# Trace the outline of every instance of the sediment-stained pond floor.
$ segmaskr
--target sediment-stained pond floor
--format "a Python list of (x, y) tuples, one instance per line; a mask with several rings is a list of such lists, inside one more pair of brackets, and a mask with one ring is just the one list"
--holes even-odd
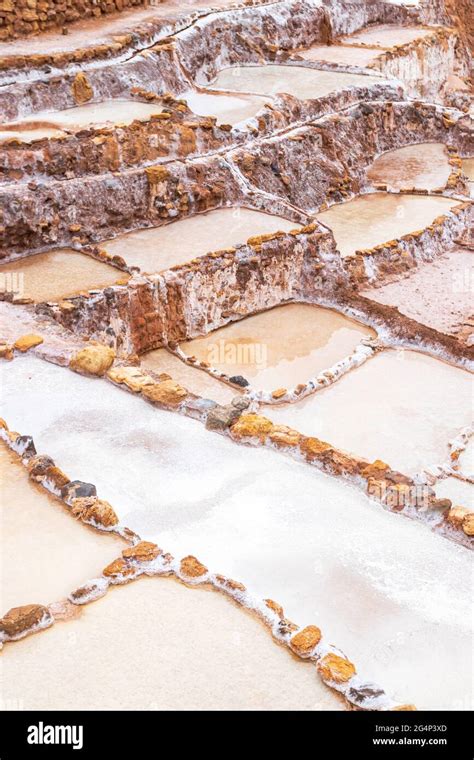
[(407, 195), (384, 193), (370, 193), (344, 203), (337, 204), (324, 211), (317, 214), (317, 219), (333, 231), (338, 248), (343, 256), (348, 256), (361, 249), (368, 249), (404, 235), (424, 228), (433, 222), (436, 217), (446, 213), (458, 203), (454, 199), (440, 197)]
[(314, 435), (347, 451), (370, 460), (381, 459), (393, 468), (410, 475), (432, 464), (440, 464), (448, 460), (448, 442), (463, 427), (471, 423), (472, 376), (467, 372), (420, 353), (400, 350), (382, 352), (332, 385), (301, 401), (282, 407), (274, 407), (267, 414), (276, 422), (289, 425), (309, 435)]
[(0, 264), (1, 289), (14, 290), (16, 294), (24, 298), (31, 298), (34, 302), (57, 301), (82, 291), (104, 288), (117, 282), (127, 280), (129, 275), (116, 268), (91, 256), (69, 249), (55, 249), (25, 258), (17, 259), (7, 264)]
[(245, 243), (249, 237), (280, 231), (287, 231), (299, 228), (298, 224), (282, 217), (240, 207), (218, 209), (179, 220), (159, 227), (139, 230), (118, 236), (101, 244), (110, 254), (121, 256), (129, 266), (138, 266), (143, 272), (154, 273), (182, 264), (207, 253)]
[(428, 190), (432, 190), (445, 187), (451, 171), (445, 146), (441, 143), (424, 143), (426, 144), (412, 145), (384, 153), (377, 158), (367, 172), (367, 176), (372, 184), (385, 184), (392, 190), (419, 188)]
[(325, 96), (334, 91), (355, 86), (367, 86), (376, 81), (381, 81), (362, 74), (357, 74), (310, 69), (302, 66), (290, 66), (269, 64), (265, 66), (245, 66), (223, 69), (209, 85), (213, 89), (251, 93), (268, 96), (274, 96), (280, 93), (289, 93), (301, 99), (312, 99)]
[[(318, 680), (314, 667), (294, 657), (282, 648), (271, 644), (268, 633), (258, 621), (219, 594), (201, 589), (190, 589), (169, 578), (144, 579), (125, 587), (110, 590), (106, 597), (82, 610), (79, 618), (56, 626), (38, 636), (18, 642), (1, 652), (0, 685), (3, 701), (13, 703), (20, 702), (24, 709), (105, 709), (166, 710), (195, 710), (218, 709), (241, 710), (343, 710), (343, 702)], [(44, 669), (36, 667), (39, 661), (47, 663), (48, 689), (44, 689)]]
[(194, 356), (230, 376), (242, 375), (256, 389), (269, 391), (284, 387), (291, 388), (304, 382), (348, 356), (362, 339), (376, 336), (374, 331), (332, 310), (306, 304), (287, 304), (230, 324), (207, 335), (181, 344), (181, 349), (189, 356)]
[[(354, 660), (362, 677), (379, 681), (399, 699), (408, 693), (419, 707), (454, 707), (470, 699), (471, 681), (469, 669), (462, 666), (470, 657), (470, 560), (467, 551), (430, 532), (426, 527), (389, 513), (357, 489), (318, 472), (306, 464), (287, 460), (276, 452), (243, 447), (205, 430), (199, 423), (151, 408), (144, 402), (100, 381), (72, 375), (65, 370), (28, 357), (16, 360), (3, 376), (4, 398), (13, 425), (22, 430), (28, 424), (39, 448), (57, 457), (64, 469), (97, 484), (98, 494), (116, 507), (122, 522), (178, 557), (193, 553), (212, 570), (235, 577), (260, 596), (274, 598), (284, 606), (286, 614), (301, 624), (318, 623), (326, 636)], [(431, 677), (434, 661), (443, 685), (442, 695), (433, 691)], [(413, 434), (408, 425), (404, 441)], [(344, 409), (339, 407), (338, 418), (343, 419)], [(451, 410), (445, 401), (443, 414)], [(436, 572), (442, 562), (443, 574)]]
[(112, 561), (127, 544), (115, 536), (100, 535), (90, 527), (77, 523), (62, 503), (30, 479), (26, 469), (19, 463), (19, 457), (11, 452), (4, 442), (0, 440), (0, 520), (2, 540), (2, 551), (0, 563), (1, 586), (0, 599), (2, 614), (12, 607), (32, 603), (47, 604), (58, 601), (63, 598), (89, 578), (100, 575), (105, 563)]

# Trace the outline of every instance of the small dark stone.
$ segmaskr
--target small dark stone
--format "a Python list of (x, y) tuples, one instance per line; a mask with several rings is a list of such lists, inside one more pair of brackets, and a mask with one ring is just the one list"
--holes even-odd
[(366, 104), (361, 104), (360, 109), (363, 115), (369, 115), (373, 113), (375, 111), (374, 110), (370, 105)]
[(61, 498), (68, 504), (77, 498), (84, 498), (93, 496), (97, 496), (97, 491), (95, 485), (76, 480), (70, 482), (63, 487), (61, 491)]
[(29, 457), (34, 456), (37, 454), (33, 439), (31, 436), (18, 436), (15, 441), (15, 449), (19, 454), (23, 456), (25, 455)]
[(227, 405), (225, 406), (217, 406), (208, 413), (206, 421), (206, 429), (214, 431), (224, 431), (230, 427), (239, 417), (242, 411), (231, 405)]
[(361, 704), (368, 699), (376, 698), (382, 696), (385, 692), (375, 684), (366, 683), (357, 688), (351, 687), (348, 692), (348, 696), (351, 701), (357, 704)]
[(243, 387), (249, 386), (249, 383), (243, 376), (239, 375), (237, 376), (233, 376), (229, 378), (229, 381), (234, 384)]

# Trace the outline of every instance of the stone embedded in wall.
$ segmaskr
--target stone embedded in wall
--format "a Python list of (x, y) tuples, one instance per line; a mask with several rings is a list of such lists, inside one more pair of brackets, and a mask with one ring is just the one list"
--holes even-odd
[(72, 357), (69, 367), (74, 370), (82, 374), (96, 375), (103, 376), (112, 365), (115, 358), (115, 350), (106, 346), (97, 344), (95, 345), (90, 345), (82, 349)]
[(337, 683), (343, 683), (350, 680), (356, 673), (356, 668), (350, 661), (333, 653), (329, 653), (322, 658), (318, 663), (318, 669), (324, 680), (325, 680)]
[(6, 613), (0, 620), (0, 640), (14, 640), (19, 639), (38, 629), (52, 625), (54, 621), (48, 609), (42, 605), (35, 604), (31, 604), (20, 607), (13, 608)]
[(315, 649), (321, 640), (322, 635), (320, 630), (317, 626), (311, 625), (301, 630), (290, 639), (290, 646), (293, 651), (301, 657), (307, 658), (313, 655)]
[(72, 94), (77, 105), (81, 105), (86, 103), (92, 99), (94, 93), (85, 74), (82, 72), (78, 72), (75, 77), (72, 86)]
[(119, 520), (112, 507), (107, 501), (101, 500), (94, 496), (89, 496), (70, 499), (71, 512), (75, 517), (83, 522), (102, 527), (108, 529), (118, 524)]

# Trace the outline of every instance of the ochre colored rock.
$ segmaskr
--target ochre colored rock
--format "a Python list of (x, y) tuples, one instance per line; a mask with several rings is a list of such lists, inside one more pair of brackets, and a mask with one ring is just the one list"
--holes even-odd
[(474, 536), (474, 512), (472, 512), (464, 518), (462, 525), (462, 529), (465, 534), (469, 536)]
[(405, 704), (403, 705), (397, 706), (393, 708), (392, 707), (393, 711), (417, 711), (417, 709), (415, 705), (411, 704)]
[(103, 575), (106, 577), (115, 578), (119, 576), (127, 577), (133, 575), (135, 572), (135, 568), (131, 567), (123, 558), (118, 558), (109, 564), (103, 571)]
[(332, 449), (331, 445), (314, 437), (304, 437), (300, 444), (300, 449), (308, 461), (312, 461), (316, 459), (320, 459)]
[(298, 445), (302, 437), (299, 432), (283, 425), (274, 425), (269, 434), (269, 437), (271, 441), (282, 447)]
[(369, 464), (361, 470), (360, 474), (365, 478), (372, 477), (378, 479), (383, 476), (386, 471), (390, 469), (389, 465), (381, 460), (375, 460), (374, 462)]
[(321, 639), (321, 631), (317, 626), (311, 625), (306, 627), (297, 633), (291, 638), (290, 643), (291, 649), (301, 657), (309, 657)]
[(111, 367), (115, 358), (115, 351), (111, 348), (98, 344), (92, 344), (78, 351), (70, 362), (70, 367), (74, 370), (82, 374), (96, 375), (101, 376), (105, 374)]
[(338, 683), (346, 682), (356, 674), (356, 668), (350, 661), (333, 653), (330, 653), (323, 657), (318, 664), (318, 668), (324, 680), (328, 680)]
[(47, 608), (41, 605), (34, 604), (33, 604), (10, 609), (4, 617), (0, 619), (0, 633), (4, 633), (9, 638), (20, 638), (27, 633), (31, 629), (40, 624), (52, 624), (53, 620)]
[(286, 388), (280, 388), (275, 390), (271, 393), (273, 399), (277, 400), (285, 396), (288, 392)]
[(146, 541), (142, 541), (133, 547), (129, 547), (122, 551), (123, 558), (127, 560), (134, 560), (140, 562), (147, 562), (152, 561), (162, 554), (162, 550), (154, 543)]
[(138, 367), (130, 366), (125, 366), (123, 367), (116, 367), (109, 370), (107, 376), (114, 382), (121, 384), (125, 384), (128, 388), (134, 392), (139, 392), (146, 386), (153, 385), (155, 382), (152, 377), (143, 373)]
[(232, 591), (238, 591), (242, 592), (246, 591), (246, 587), (241, 583), (234, 580), (221, 575), (216, 575), (215, 577), (219, 584)]
[(153, 403), (166, 408), (178, 408), (188, 395), (188, 391), (177, 383), (172, 380), (166, 380), (161, 383), (144, 386), (142, 390), (142, 394)]
[(71, 500), (71, 509), (73, 516), (84, 522), (97, 524), (107, 528), (113, 527), (119, 522), (118, 518), (110, 504), (106, 501), (98, 499), (94, 496), (89, 497), (79, 498)]
[(41, 480), (50, 468), (55, 466), (54, 460), (50, 457), (46, 455), (36, 455), (28, 461), (27, 469), (31, 478), (35, 480)]
[(237, 421), (232, 425), (231, 429), (232, 437), (237, 439), (248, 438), (257, 438), (263, 443), (273, 427), (273, 423), (268, 419), (258, 414), (251, 413), (241, 415)]
[(78, 72), (72, 84), (72, 94), (77, 104), (83, 104), (91, 100), (93, 96), (93, 90), (89, 83), (87, 78), (83, 72)]
[(273, 600), (271, 599), (264, 599), (265, 603), (267, 607), (275, 613), (280, 619), (284, 619), (284, 611), (283, 607)]
[(204, 575), (208, 572), (207, 568), (201, 563), (197, 559), (195, 556), (189, 555), (181, 560), (180, 567), (180, 571), (182, 575), (192, 578), (196, 578), (200, 577)]
[(0, 358), (3, 359), (10, 361), (14, 358), (14, 351), (12, 346), (4, 343), (0, 343)]
[(47, 481), (56, 491), (61, 492), (64, 487), (70, 482), (70, 478), (57, 466), (51, 466), (47, 471), (45, 475), (44, 481)]
[(457, 528), (462, 528), (465, 518), (470, 514), (470, 510), (464, 507), (460, 506), (455, 506), (450, 509), (446, 517), (447, 521), (452, 525)]
[(34, 347), (44, 342), (42, 336), (34, 334), (27, 334), (17, 339), (14, 344), (14, 348), (22, 352), (25, 352)]

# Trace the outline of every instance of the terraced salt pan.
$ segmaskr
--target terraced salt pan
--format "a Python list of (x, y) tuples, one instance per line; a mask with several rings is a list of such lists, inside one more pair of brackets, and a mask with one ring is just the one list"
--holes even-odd
[(361, 44), (386, 48), (390, 48), (396, 45), (404, 45), (433, 33), (433, 29), (427, 29), (420, 27), (410, 27), (388, 24), (386, 25), (376, 25), (370, 26), (361, 31), (355, 33), (340, 39), (346, 44)]
[(473, 309), (472, 281), (474, 283), (474, 258), (472, 252), (460, 248), (446, 253), (430, 262), (423, 262), (395, 281), (378, 287), (373, 287), (362, 292), (363, 295), (379, 303), (397, 307), (401, 313), (442, 332), (454, 334)]
[(122, 540), (114, 536), (104, 536), (75, 521), (61, 503), (29, 479), (26, 469), (18, 461), (18, 457), (9, 450), (4, 442), (0, 440), (0, 520), (2, 540), (2, 549), (0, 565), (1, 588), (0, 597), (0, 617), (12, 607), (33, 603), (49, 604), (63, 598), (89, 578), (100, 574), (104, 565), (113, 560), (126, 545)]
[(387, 350), (341, 378), (337, 383), (299, 402), (281, 407), (272, 407), (268, 414), (275, 422), (289, 425), (308, 435), (313, 435), (344, 450), (371, 461), (381, 459), (395, 469), (407, 474), (413, 474), (428, 466), (445, 462), (448, 455), (448, 442), (461, 428), (470, 424), (472, 411), (472, 377), (468, 372), (416, 352)]
[(188, 365), (165, 349), (161, 348), (142, 355), (141, 360), (141, 367), (146, 370), (151, 370), (159, 374), (168, 373), (176, 381), (185, 387), (189, 391), (205, 398), (211, 399), (221, 404), (228, 404), (239, 392), (204, 372)]
[(99, 103), (91, 103), (58, 111), (51, 111), (37, 112), (29, 116), (24, 117), (21, 121), (5, 125), (14, 129), (20, 139), (24, 129), (28, 132), (28, 125), (33, 124), (37, 139), (51, 136), (50, 132), (53, 127), (59, 130), (68, 130), (108, 124), (128, 124), (137, 119), (146, 119), (153, 115), (161, 112), (162, 108), (155, 103), (146, 103), (134, 100), (118, 99), (114, 100), (110, 99)]
[(333, 231), (338, 248), (344, 257), (354, 254), (356, 250), (367, 249), (429, 226), (437, 216), (445, 214), (459, 202), (443, 197), (405, 195), (385, 193), (370, 193), (344, 203), (334, 205), (327, 210), (316, 215), (318, 219)]
[(189, 356), (195, 356), (230, 376), (243, 375), (255, 389), (271, 391), (283, 387), (291, 388), (307, 380), (350, 354), (363, 337), (376, 336), (374, 331), (332, 310), (305, 304), (287, 304), (227, 325), (203, 337), (181, 344), (182, 350)]
[(437, 482), (435, 486), (435, 490), (437, 498), (449, 498), (455, 506), (460, 505), (474, 511), (474, 484), (452, 477), (448, 477)]
[(347, 45), (339, 45), (316, 45), (304, 50), (297, 51), (297, 54), (305, 60), (316, 61), (323, 61), (333, 63), (339, 63), (348, 65), (365, 67), (372, 63), (378, 57), (383, 53), (378, 47), (369, 48), (365, 48)]
[(129, 266), (137, 266), (144, 272), (155, 273), (190, 261), (209, 252), (231, 247), (235, 245), (245, 243), (249, 237), (279, 231), (288, 231), (301, 226), (282, 217), (244, 208), (223, 208), (186, 218), (158, 227), (130, 232), (100, 243), (110, 254), (122, 256)]
[(218, 124), (227, 124), (236, 125), (246, 120), (251, 118), (268, 102), (268, 98), (252, 95), (231, 96), (229, 95), (205, 93), (190, 90), (180, 94), (180, 99), (185, 99), (189, 107), (195, 114), (203, 116), (216, 116)]
[(69, 249), (57, 249), (14, 261), (7, 264), (0, 264), (0, 289), (14, 287), (22, 297), (32, 298), (35, 302), (56, 301), (79, 292), (99, 288), (104, 288), (128, 277), (128, 275), (109, 265), (84, 254), (79, 253)]
[(29, 142), (45, 138), (59, 137), (64, 134), (62, 130), (45, 127), (30, 128), (24, 127), (24, 129), (21, 124), (16, 128), (4, 129), (0, 129), (0, 142), (13, 139), (19, 140), (23, 142)]
[[(2, 380), (2, 412), (17, 429), (34, 434), (38, 449), (56, 457), (67, 473), (96, 483), (100, 495), (116, 507), (124, 523), (178, 556), (193, 553), (210, 568), (240, 580), (261, 597), (271, 597), (282, 603), (288, 616), (300, 624), (319, 623), (328, 642), (333, 642), (353, 658), (362, 677), (378, 680), (394, 697), (415, 702), (420, 708), (470, 708), (472, 681), (469, 664), (472, 650), (470, 557), (468, 551), (430, 532), (425, 526), (385, 511), (358, 490), (273, 451), (246, 448), (205, 430), (198, 422), (151, 408), (140, 399), (97, 379), (86, 378), (26, 355), (0, 368)], [(450, 393), (459, 397), (459, 386), (443, 385), (443, 415), (449, 406)], [(194, 625), (186, 625), (188, 649), (194, 641)], [(203, 615), (210, 632), (216, 623), (216, 615)], [(53, 628), (38, 638), (38, 645), (56, 635)], [(332, 421), (351, 417), (340, 407)], [(338, 387), (365, 368), (361, 368), (334, 386)], [(388, 371), (377, 384), (387, 385)], [(357, 400), (349, 395), (348, 400), (354, 410)], [(28, 652), (27, 639), (19, 651)], [(107, 598), (99, 603), (104, 611)], [(242, 656), (239, 673), (246, 662)]]
[(300, 99), (312, 99), (325, 96), (335, 91), (354, 86), (367, 86), (380, 79), (375, 80), (361, 74), (353, 74), (329, 71), (316, 70), (300, 66), (266, 65), (264, 66), (243, 66), (226, 68), (220, 71), (210, 86), (214, 90), (218, 89), (228, 91), (245, 92), (268, 96), (273, 96), (279, 93), (288, 93)]
[(372, 184), (383, 183), (393, 190), (417, 188), (432, 190), (445, 187), (451, 171), (445, 147), (442, 143), (425, 143), (423, 144), (411, 145), (384, 153), (377, 158), (368, 170), (367, 175)]
[[(274, 645), (268, 633), (258, 621), (219, 594), (201, 589), (190, 589), (169, 578), (143, 579), (138, 582), (112, 590), (98, 603), (81, 608), (81, 617), (4, 648), (1, 659), (0, 689), (4, 703), (21, 701), (23, 709), (51, 709), (228, 710), (343, 710), (343, 702), (320, 682), (311, 665), (291, 656), (285, 649)], [(48, 688), (44, 690), (44, 672), (37, 662), (48, 663)]]

